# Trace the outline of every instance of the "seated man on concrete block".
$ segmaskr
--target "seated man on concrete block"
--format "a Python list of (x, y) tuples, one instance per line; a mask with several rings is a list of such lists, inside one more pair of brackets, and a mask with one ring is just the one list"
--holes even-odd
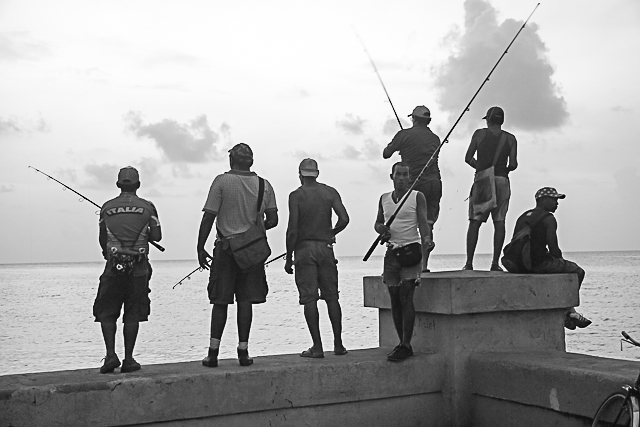
[[(557, 222), (553, 214), (558, 209), (558, 199), (564, 199), (567, 195), (558, 193), (556, 189), (551, 187), (545, 187), (540, 189), (535, 193), (536, 207), (523, 213), (518, 219), (514, 231), (514, 235), (526, 226), (531, 223), (530, 242), (531, 273), (538, 274), (549, 274), (576, 273), (580, 287), (585, 277), (585, 271), (575, 263), (564, 259), (558, 244), (557, 231)], [(591, 321), (575, 311), (572, 307), (567, 313), (565, 319), (565, 327), (572, 330), (577, 327), (584, 328), (590, 325)]]
[[(386, 358), (390, 361), (401, 361), (413, 355), (411, 341), (415, 320), (415, 310), (413, 300), (415, 287), (419, 285), (422, 268), (422, 247), (432, 247), (431, 232), (427, 216), (427, 203), (425, 197), (421, 192), (412, 190), (403, 205), (402, 201), (409, 189), (410, 166), (406, 163), (398, 162), (393, 165), (391, 177), (394, 185), (394, 190), (381, 196), (374, 228), (382, 237), (382, 241), (389, 242), (384, 259), (383, 280), (387, 286), (390, 296), (392, 317), (400, 342)], [(395, 220), (387, 227), (386, 222), (395, 214)]]

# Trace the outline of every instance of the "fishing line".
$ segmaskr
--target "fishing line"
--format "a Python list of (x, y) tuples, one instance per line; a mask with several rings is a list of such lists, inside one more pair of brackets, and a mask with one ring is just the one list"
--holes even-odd
[[(519, 35), (522, 31), (533, 14), (540, 4), (538, 3), (511, 41), (473, 96), (438, 147), (436, 149), (430, 158), (412, 184), (396, 209), (385, 224), (388, 228), (392, 224), (400, 210), (408, 198), (411, 192), (442, 147), (447, 142), (449, 137), (466, 112), (469, 111), (470, 106), (486, 83), (489, 81), (490, 77)], [(374, 251), (377, 245), (382, 243), (382, 235), (378, 235), (366, 254), (362, 260), (366, 262)]]
[[(80, 197), (79, 202), (85, 200), (92, 204), (99, 209), (95, 214), (99, 214), (100, 206), (80, 193), (65, 184), (53, 177), (38, 169), (28, 165), (28, 168), (31, 168), (45, 176), (49, 179), (53, 180), (59, 184), (63, 186), (63, 191), (69, 190), (71, 191)], [(164, 252), (165, 248), (153, 241), (149, 241), (150, 245), (151, 244), (162, 252)]]

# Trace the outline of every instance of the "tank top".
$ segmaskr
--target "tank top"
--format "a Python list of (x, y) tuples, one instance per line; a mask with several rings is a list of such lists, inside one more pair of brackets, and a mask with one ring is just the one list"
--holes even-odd
[[(412, 190), (406, 201), (398, 213), (394, 221), (390, 227), (390, 231), (391, 235), (390, 242), (393, 246), (404, 246), (411, 243), (420, 242), (420, 236), (418, 232), (417, 197), (417, 191)], [(396, 203), (393, 201), (392, 192), (382, 194), (381, 201), (385, 222), (387, 221), (396, 210), (402, 199), (402, 198)]]
[(298, 216), (298, 235), (297, 242), (301, 242), (305, 240), (312, 240), (328, 242), (332, 242), (334, 237), (332, 230), (332, 208), (335, 195), (332, 188), (319, 182), (315, 187), (302, 186), (294, 191), (300, 199)]
[(507, 163), (510, 151), (509, 134), (502, 131), (495, 135), (489, 129), (485, 129), (484, 136), (481, 142), (478, 143), (477, 152), (477, 165), (476, 170), (481, 171), (491, 167), (501, 137), (504, 133), (506, 135), (505, 142), (497, 159), (494, 172), (495, 176), (499, 176), (508, 177)]

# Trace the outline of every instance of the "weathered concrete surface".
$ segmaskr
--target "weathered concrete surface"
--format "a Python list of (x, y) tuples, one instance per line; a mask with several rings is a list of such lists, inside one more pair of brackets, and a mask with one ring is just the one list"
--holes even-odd
[[(447, 426), (441, 392), (444, 381), (443, 356), (436, 354), (421, 354), (400, 364), (386, 362), (386, 352), (380, 349), (350, 351), (348, 355), (339, 357), (327, 353), (325, 359), (305, 359), (295, 355), (256, 357), (254, 365), (242, 369), (235, 360), (222, 360), (219, 368), (205, 368), (198, 362), (144, 366), (142, 371), (128, 374), (98, 374), (96, 369), (4, 376), (0, 376), (0, 426), (116, 426), (171, 422), (171, 426), (194, 425), (290, 426), (304, 423), (315, 426), (334, 425), (338, 420), (350, 419), (350, 426), (391, 425), (401, 418), (410, 425)], [(407, 412), (400, 416), (396, 408), (404, 408)]]
[(621, 390), (622, 384), (633, 384), (640, 369), (640, 363), (635, 362), (554, 351), (544, 352), (526, 351), (528, 352), (474, 353), (469, 360), (473, 398), (473, 417), (475, 427), (523, 426), (562, 426), (577, 427), (590, 426), (592, 418), (600, 404), (608, 395)]
[[(578, 305), (578, 284), (576, 275), (519, 275), (496, 272), (467, 271), (422, 274), (422, 284), (416, 290), (414, 301), (416, 308), (416, 322), (412, 344), (415, 350), (429, 352), (442, 352), (445, 356), (445, 378), (444, 401), (453, 417), (453, 425), (459, 427), (473, 425), (469, 409), (471, 402), (468, 359), (473, 352), (482, 351), (546, 350), (565, 351), (563, 317), (569, 307)], [(365, 306), (379, 307), (379, 341), (382, 348), (392, 348), (398, 341), (391, 314), (388, 292), (380, 276), (364, 277), (364, 294)]]

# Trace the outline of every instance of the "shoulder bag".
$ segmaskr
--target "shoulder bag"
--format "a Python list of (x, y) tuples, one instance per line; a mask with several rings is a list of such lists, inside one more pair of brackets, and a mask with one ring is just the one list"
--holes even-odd
[(471, 198), (473, 206), (473, 211), (476, 216), (490, 211), (497, 207), (497, 200), (495, 184), (495, 165), (504, 145), (506, 138), (506, 133), (503, 132), (498, 145), (491, 167), (478, 172), (475, 174), (474, 181), (471, 192)]

